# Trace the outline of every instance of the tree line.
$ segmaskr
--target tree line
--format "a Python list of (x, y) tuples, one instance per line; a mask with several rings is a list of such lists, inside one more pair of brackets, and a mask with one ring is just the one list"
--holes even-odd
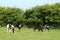
[(5, 26), (9, 23), (14, 24), (16, 26), (18, 26), (18, 24), (22, 23), (22, 25), (27, 26), (31, 26), (29, 27), (35, 26), (33, 25), (37, 23), (43, 26), (46, 24), (50, 25), (52, 29), (53, 28), (60, 28), (60, 3), (56, 3), (54, 4), (50, 4), (52, 5), (48, 4), (42, 5), (40, 6), (38, 5), (29, 9), (26, 9), (25, 11), (19, 8), (15, 8), (5, 7), (1, 7), (0, 5), (0, 26)]

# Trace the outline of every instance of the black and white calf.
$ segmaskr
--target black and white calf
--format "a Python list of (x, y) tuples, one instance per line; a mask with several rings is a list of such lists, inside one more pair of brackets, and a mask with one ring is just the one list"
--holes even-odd
[(22, 24), (19, 24), (18, 29), (19, 29), (19, 33), (22, 27)]
[(9, 32), (13, 32), (14, 34), (14, 25), (8, 24), (7, 25), (7, 34)]
[(45, 25), (45, 27), (49, 33), (49, 25)]

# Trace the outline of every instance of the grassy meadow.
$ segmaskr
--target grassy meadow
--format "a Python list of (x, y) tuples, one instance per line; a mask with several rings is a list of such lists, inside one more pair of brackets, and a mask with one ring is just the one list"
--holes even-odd
[(35, 31), (32, 30), (34, 29), (22, 28), (20, 32), (18, 32), (18, 28), (15, 28), (15, 33), (14, 34), (12, 33), (6, 33), (6, 28), (4, 27), (0, 27), (0, 40), (60, 40), (60, 30), (58, 29), (54, 29), (49, 31), (51, 32), (47, 32), (44, 28), (44, 31), (42, 32), (38, 32), (37, 30)]

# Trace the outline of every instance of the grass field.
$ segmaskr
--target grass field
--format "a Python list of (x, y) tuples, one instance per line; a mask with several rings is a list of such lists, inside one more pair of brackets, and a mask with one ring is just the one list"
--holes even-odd
[(14, 34), (12, 33), (6, 33), (6, 28), (5, 27), (1, 27), (0, 30), (0, 40), (60, 40), (60, 30), (54, 29), (56, 30), (50, 30), (50, 32), (47, 32), (45, 29), (44, 32), (38, 32), (37, 29), (34, 33), (33, 29), (24, 28), (23, 27), (19, 33), (17, 28), (15, 28), (15, 33)]

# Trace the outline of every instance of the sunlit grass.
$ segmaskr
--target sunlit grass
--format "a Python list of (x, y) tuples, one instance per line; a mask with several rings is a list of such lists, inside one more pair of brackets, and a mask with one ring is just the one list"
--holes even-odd
[(47, 32), (44, 28), (44, 32), (38, 32), (37, 30), (35, 31), (32, 30), (34, 29), (22, 28), (20, 32), (19, 33), (17, 28), (15, 28), (15, 33), (14, 34), (12, 33), (6, 33), (6, 29), (7, 28), (3, 27), (1, 28), (0, 29), (0, 40), (60, 40), (60, 30), (54, 29), (55, 30), (50, 30), (50, 32)]

